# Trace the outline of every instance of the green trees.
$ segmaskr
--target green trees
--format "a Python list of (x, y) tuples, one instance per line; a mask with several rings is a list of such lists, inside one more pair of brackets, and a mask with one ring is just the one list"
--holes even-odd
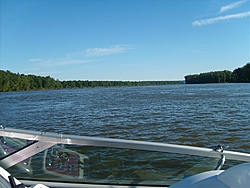
[[(183, 81), (90, 81), (86, 80), (84, 81), (80, 80), (66, 81), (62, 81), (56, 80), (49, 76), (43, 77), (41, 76), (18, 74), (7, 71), (0, 70), (0, 92), (13, 91), (37, 90), (50, 89), (75, 88), (103, 87), (111, 87), (134, 86), (145, 86), (177, 84), (183, 84)], [(197, 74), (189, 75), (185, 75), (185, 80), (186, 84), (214, 83), (223, 83), (227, 82), (232, 83), (250, 83), (250, 63), (248, 63), (244, 66), (236, 69), (232, 72), (227, 70), (221, 71), (209, 72)]]
[(233, 72), (234, 80), (234, 82), (248, 82), (249, 84), (250, 80), (250, 63), (247, 63), (244, 67), (235, 69)]
[(224, 71), (208, 72), (199, 74), (189, 75), (185, 76), (186, 85), (187, 84), (192, 84), (209, 83), (221, 83), (230, 82), (231, 78), (231, 72), (226, 70)]
[(61, 84), (60, 81), (54, 79), (48, 76), (46, 77), (37, 76), (33, 75), (16, 74), (9, 71), (6, 71), (0, 70), (0, 92), (11, 91), (22, 91), (29, 90), (48, 89), (57, 89), (61, 88)]
[(83, 81), (80, 80), (76, 81), (62, 81), (62, 88), (77, 88), (102, 87), (114, 87), (133, 86), (146, 86), (161, 85), (178, 84), (182, 84), (185, 82), (181, 81), (87, 81), (89, 80)]
[(235, 69), (233, 72), (227, 70), (221, 71), (209, 72), (197, 74), (189, 75), (185, 76), (185, 80), (186, 84), (192, 84), (211, 83), (227, 83), (225, 82), (232, 83), (239, 83), (239, 82), (243, 83), (250, 82), (250, 63), (247, 63), (244, 67)]
[(0, 70), (0, 92), (13, 91), (36, 90), (51, 89), (74, 88), (78, 88), (101, 87), (110, 87), (133, 86), (140, 86), (157, 85), (178, 84), (182, 84), (185, 82), (181, 81), (144, 81), (140, 82), (120, 81), (87, 81), (89, 80), (81, 81), (82, 80), (75, 81), (77, 80), (69, 81), (62, 81), (56, 80), (53, 78), (49, 76), (44, 77), (40, 76), (31, 75), (17, 74), (7, 71)]

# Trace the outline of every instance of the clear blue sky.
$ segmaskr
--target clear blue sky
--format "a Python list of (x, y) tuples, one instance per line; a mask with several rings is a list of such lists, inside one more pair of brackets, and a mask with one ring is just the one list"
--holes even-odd
[(233, 70), (244, 65), (250, 61), (250, 41), (249, 37), (250, 29), (250, 0), (21, 0), (1, 0), (0, 59), (0, 69), (22, 74), (32, 74), (44, 76), (48, 75), (59, 80), (157, 80), (183, 80), (185, 75), (204, 72), (222, 70)]

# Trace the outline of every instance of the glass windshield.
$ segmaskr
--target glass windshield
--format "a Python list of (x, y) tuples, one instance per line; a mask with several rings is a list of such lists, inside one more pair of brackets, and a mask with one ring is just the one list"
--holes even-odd
[[(209, 170), (213, 170), (217, 163), (218, 159), (208, 158), (193, 156), (168, 153), (144, 151), (140, 150), (114, 148), (110, 147), (100, 147), (60, 144), (58, 144), (33, 156), (28, 159), (13, 166), (7, 169), (12, 175), (20, 179), (66, 182), (76, 182), (102, 184), (146, 185), (170, 185), (188, 176)], [(16, 149), (20, 148), (26, 145), (27, 141), (13, 139), (13, 142), (1, 142), (2, 145), (1, 150), (5, 151), (7, 146)], [(16, 145), (9, 146), (8, 143), (15, 143)]]
[(25, 147), (31, 143), (33, 142), (31, 141), (29, 141), (24, 139), (14, 138), (4, 137), (0, 137), (0, 160), (5, 157), (5, 156), (13, 153)]

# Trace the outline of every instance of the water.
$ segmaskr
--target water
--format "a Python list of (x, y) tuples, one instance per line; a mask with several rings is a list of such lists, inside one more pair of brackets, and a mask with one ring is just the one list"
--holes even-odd
[(212, 148), (219, 144), (226, 146), (229, 145), (230, 150), (245, 152), (250, 153), (250, 84), (205, 84), (203, 85), (179, 85), (136, 87), (102, 88), (37, 91), (14, 92), (0, 93), (0, 124), (6, 127), (71, 134), (103, 137), (142, 140), (158, 142), (183, 144), (208, 147)]

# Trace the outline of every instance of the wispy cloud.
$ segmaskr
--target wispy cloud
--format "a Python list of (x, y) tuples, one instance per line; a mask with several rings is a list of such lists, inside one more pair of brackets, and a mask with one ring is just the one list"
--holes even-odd
[(113, 46), (106, 48), (96, 48), (86, 49), (86, 55), (87, 57), (100, 56), (105, 56), (109, 55), (122, 53), (131, 49), (131, 46), (129, 45), (115, 45), (117, 46)]
[(241, 13), (228, 15), (224, 16), (221, 16), (213, 18), (200, 20), (197, 20), (193, 22), (192, 23), (193, 26), (199, 26), (211, 24), (221, 21), (225, 20), (238, 19), (243, 18), (249, 16), (250, 16), (250, 10), (249, 12), (245, 12)]
[(31, 62), (37, 62), (42, 61), (42, 59), (36, 58), (32, 58), (28, 61)]
[(47, 66), (45, 67), (52, 66), (56, 67), (60, 66), (71, 65), (84, 64), (98, 61), (93, 57), (101, 56), (105, 56), (122, 53), (132, 49), (132, 45), (114, 45), (116, 46), (111, 46), (107, 48), (91, 48), (81, 51), (69, 53), (66, 54), (65, 57), (57, 58), (50, 58), (46, 60), (35, 58), (29, 59), (29, 62), (35, 62), (40, 66)]
[(240, 0), (242, 1), (238, 1), (222, 7), (221, 6), (220, 13), (222, 13), (229, 10), (239, 7), (239, 6), (248, 1), (249, 0)]
[(71, 65), (82, 64), (90, 62), (94, 62), (91, 60), (78, 59), (62, 58), (53, 58), (49, 59), (46, 61), (40, 63), (41, 65), (46, 66), (56, 66)]

